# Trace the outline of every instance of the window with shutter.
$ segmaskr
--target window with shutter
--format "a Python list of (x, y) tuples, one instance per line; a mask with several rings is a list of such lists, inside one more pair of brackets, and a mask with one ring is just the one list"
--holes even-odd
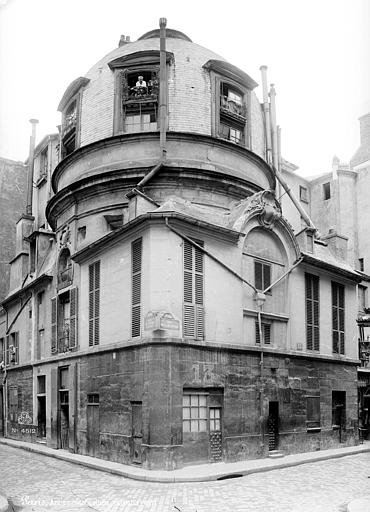
[(142, 240), (141, 238), (132, 242), (132, 314), (131, 333), (132, 337), (140, 336), (141, 332), (141, 283), (142, 261)]
[(51, 353), (53, 354), (57, 352), (57, 298), (55, 297), (51, 299)]
[(307, 350), (320, 351), (320, 338), (319, 315), (319, 277), (311, 274), (306, 273), (305, 276), (306, 306), (306, 342)]
[[(255, 276), (255, 286), (257, 290), (263, 291), (270, 286), (271, 282), (271, 265), (267, 264), (257, 261), (254, 262)], [(271, 294), (271, 291), (267, 292)]]
[[(271, 325), (272, 324), (263, 322), (261, 323), (263, 344), (271, 344)], [(259, 324), (257, 321), (255, 324), (255, 334), (256, 344), (260, 344), (261, 342), (260, 337)]]
[[(89, 268), (89, 346), (98, 345), (100, 340), (100, 260), (88, 266)], [(75, 334), (76, 332), (76, 321), (75, 323)], [(77, 294), (74, 299), (77, 300)]]
[[(204, 256), (202, 251), (194, 246), (188, 241), (184, 241), (183, 252), (184, 250), (184, 308), (183, 333), (184, 337), (188, 337), (198, 339), (204, 339)], [(198, 245), (203, 246), (203, 241), (194, 240)]]
[(344, 323), (345, 309), (344, 286), (338, 283), (332, 282), (332, 329), (333, 349), (333, 353), (344, 354), (345, 352), (345, 327)]
[(306, 421), (307, 429), (316, 429), (320, 428), (320, 396), (306, 396), (306, 407), (307, 405), (306, 414)]
[(70, 320), (69, 343), (69, 349), (75, 349), (77, 346), (77, 325), (78, 303), (78, 291), (76, 287), (75, 287), (70, 290)]

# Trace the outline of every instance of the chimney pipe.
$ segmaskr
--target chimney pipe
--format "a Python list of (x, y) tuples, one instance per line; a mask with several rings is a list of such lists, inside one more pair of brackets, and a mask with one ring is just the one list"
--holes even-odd
[[(276, 121), (276, 92), (273, 83), (270, 86), (270, 94), (269, 92), (270, 100), (270, 113), (271, 127), (272, 149), (272, 158), (273, 166), (280, 171), (279, 162), (278, 133)], [(279, 199), (282, 194), (281, 186), (279, 181), (278, 183), (277, 195)]]
[(267, 66), (263, 64), (260, 68), (262, 80), (263, 98), (263, 106), (265, 117), (266, 146), (266, 159), (268, 164), (272, 164), (271, 151), (271, 127), (270, 112), (270, 108), (268, 100), (267, 81)]
[(26, 215), (32, 215), (33, 186), (34, 172), (34, 156), (36, 133), (36, 125), (39, 121), (36, 119), (31, 119), (30, 122), (32, 126), (32, 132), (30, 138), (30, 142), (28, 164), (28, 181), (27, 194)]
[(160, 28), (160, 86), (159, 109), (160, 133), (160, 143), (161, 159), (164, 161), (166, 158), (166, 146), (167, 112), (167, 79), (166, 56), (166, 32), (167, 18), (160, 18), (159, 22)]

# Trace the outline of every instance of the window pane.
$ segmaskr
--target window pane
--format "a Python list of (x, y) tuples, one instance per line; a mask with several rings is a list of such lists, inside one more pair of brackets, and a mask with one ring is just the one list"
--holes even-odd
[(199, 431), (202, 432), (206, 432), (207, 430), (207, 424), (206, 420), (199, 420)]
[(191, 420), (191, 430), (192, 432), (196, 432), (199, 431), (198, 428), (198, 420)]
[(191, 395), (191, 405), (193, 406), (197, 406), (198, 404), (198, 395)]
[(199, 418), (207, 418), (207, 413), (205, 412), (207, 412), (205, 407), (201, 407), (199, 410)]
[(188, 395), (183, 395), (183, 406), (189, 406), (190, 404), (190, 396)]
[(268, 265), (263, 265), (263, 270), (264, 284), (264, 288), (262, 289), (266, 289), (271, 283), (271, 267)]
[(184, 421), (183, 424), (183, 431), (186, 432), (190, 432), (190, 421)]
[(205, 407), (206, 405), (206, 396), (204, 395), (200, 395), (199, 398), (199, 405)]
[(190, 417), (190, 409), (186, 407), (183, 410), (183, 419), (189, 419)]
[(191, 418), (198, 418), (199, 416), (199, 409), (197, 407), (193, 407), (192, 409), (191, 407)]

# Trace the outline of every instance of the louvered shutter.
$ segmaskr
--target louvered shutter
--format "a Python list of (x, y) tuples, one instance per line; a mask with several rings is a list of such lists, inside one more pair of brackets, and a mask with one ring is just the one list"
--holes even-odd
[(308, 350), (312, 350), (319, 351), (320, 347), (319, 317), (319, 277), (306, 273), (305, 276), (306, 302), (306, 342)]
[(263, 325), (264, 329), (263, 330), (264, 344), (271, 344), (271, 325), (269, 324), (265, 324)]
[(100, 341), (100, 260), (88, 266), (89, 268), (89, 346), (98, 345)]
[(77, 321), (78, 309), (78, 291), (75, 286), (74, 288), (70, 289), (70, 322), (69, 345), (69, 349), (75, 349), (77, 346), (77, 333), (78, 325)]
[[(204, 339), (204, 257), (203, 252), (195, 247), (188, 241), (184, 241), (184, 309), (183, 332), (184, 336), (199, 339)], [(194, 240), (198, 245), (203, 246), (203, 241)]]
[(142, 260), (142, 239), (140, 238), (132, 243), (132, 322), (131, 331), (132, 337), (140, 336), (141, 330), (141, 282)]
[(57, 297), (53, 297), (55, 298), (51, 298), (51, 353), (53, 354), (57, 352)]
[(343, 285), (332, 282), (332, 329), (333, 351), (334, 353), (345, 354), (345, 325), (344, 321), (345, 315), (344, 290), (345, 290)]
[(259, 324), (257, 321), (255, 324), (255, 336), (256, 344), (260, 344), (261, 343), (260, 336)]

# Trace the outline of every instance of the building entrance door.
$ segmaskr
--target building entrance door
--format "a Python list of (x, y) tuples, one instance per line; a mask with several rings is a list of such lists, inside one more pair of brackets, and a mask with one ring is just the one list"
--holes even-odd
[(210, 407), (209, 412), (210, 424), (209, 422), (210, 430), (210, 450), (211, 460), (215, 462), (222, 460), (222, 442), (221, 419), (221, 407)]
[(44, 396), (39, 396), (37, 397), (38, 417), (38, 421), (39, 437), (43, 439), (46, 438), (46, 397)]
[(338, 430), (339, 442), (345, 442), (345, 424), (346, 420), (345, 416), (346, 412), (346, 393), (343, 391), (332, 391), (332, 422), (333, 430)]
[(69, 387), (68, 374), (68, 368), (61, 368), (59, 371), (59, 395), (58, 400), (59, 404), (58, 419), (58, 448), (65, 449), (69, 449), (69, 392), (68, 385)]
[(269, 413), (267, 425), (268, 427), (269, 451), (276, 450), (278, 447), (279, 423), (279, 403), (276, 401), (269, 401)]
[(140, 464), (142, 463), (142, 409), (142, 402), (131, 402), (132, 410), (132, 436), (131, 457), (133, 462)]
[(87, 454), (91, 456), (95, 457), (99, 455), (100, 443), (100, 425), (99, 402), (99, 394), (88, 394), (87, 412), (86, 410), (87, 418), (87, 430), (86, 437), (87, 435), (86, 444)]

